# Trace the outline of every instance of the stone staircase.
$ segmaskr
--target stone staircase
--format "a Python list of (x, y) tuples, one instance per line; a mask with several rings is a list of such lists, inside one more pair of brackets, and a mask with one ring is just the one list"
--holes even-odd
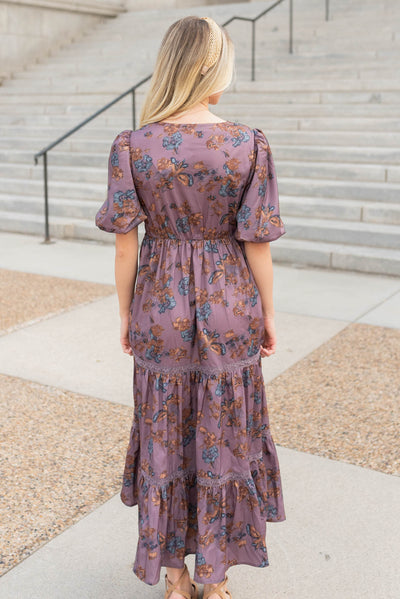
[[(236, 46), (237, 80), (212, 110), (222, 118), (236, 120), (263, 129), (270, 143), (276, 165), (282, 217), (288, 233), (270, 246), (276, 262), (400, 275), (400, 9), (397, 0), (331, 0), (331, 19), (325, 22), (323, 0), (294, 1), (294, 54), (288, 54), (288, 3), (284, 3), (256, 23), (256, 82), (250, 82), (250, 24), (235, 22), (227, 26)], [(221, 24), (233, 15), (256, 15), (269, 4), (264, 1), (125, 13), (89, 32), (84, 38), (4, 82), (0, 90), (0, 230), (44, 235), (43, 165), (34, 166), (32, 155), (152, 71), (160, 39), (170, 23), (187, 14), (210, 15)], [(49, 152), (50, 235), (55, 238), (74, 238), (113, 243), (115, 237), (95, 228), (94, 215), (105, 198), (109, 147), (117, 132), (132, 127), (131, 101), (128, 97)], [(146, 88), (138, 96), (139, 110)], [(142, 237), (145, 227), (140, 224), (139, 232)]]

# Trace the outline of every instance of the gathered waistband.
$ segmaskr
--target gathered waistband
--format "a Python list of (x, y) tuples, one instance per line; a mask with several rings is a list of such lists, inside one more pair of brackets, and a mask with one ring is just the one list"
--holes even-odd
[(152, 241), (166, 241), (176, 243), (187, 243), (203, 241), (210, 241), (225, 240), (230, 241), (234, 240), (236, 241), (233, 234), (229, 233), (219, 235), (215, 235), (211, 237), (204, 236), (196, 238), (187, 239), (183, 238), (157, 237), (152, 236), (146, 233), (145, 232), (144, 237), (145, 238)]

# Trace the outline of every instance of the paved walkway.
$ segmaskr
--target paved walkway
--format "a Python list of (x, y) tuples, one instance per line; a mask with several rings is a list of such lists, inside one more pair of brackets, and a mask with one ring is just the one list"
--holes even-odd
[[(400, 552), (400, 480), (397, 476), (277, 445), (281, 468), (287, 521), (267, 524), (267, 543), (270, 567), (262, 569), (240, 566), (232, 567), (228, 573), (234, 599), (397, 599), (400, 586), (399, 564)], [(59, 313), (23, 323), (0, 337), (0, 373), (82, 394), (118, 405), (132, 406), (131, 381), (132, 360), (119, 347), (118, 297), (114, 293)], [(128, 508), (121, 503), (118, 493), (42, 546), (7, 572), (0, 580), (0, 599), (101, 599), (163, 596), (163, 579), (155, 588), (141, 583), (131, 571), (137, 539), (137, 508)], [(325, 344), (351, 323), (362, 323), (398, 331), (400, 327), (400, 278), (285, 266), (274, 264), (274, 295), (278, 341), (277, 354), (263, 360), (264, 377), (267, 384)], [(38, 237), (0, 233), (0, 269), (106, 284), (114, 284), (114, 247), (109, 245), (63, 241), (47, 246)], [(371, 357), (379, 358), (379, 347), (371, 347)], [(110, 368), (118, 372), (117, 384), (110, 376)], [(193, 566), (194, 556), (188, 556), (188, 565)]]

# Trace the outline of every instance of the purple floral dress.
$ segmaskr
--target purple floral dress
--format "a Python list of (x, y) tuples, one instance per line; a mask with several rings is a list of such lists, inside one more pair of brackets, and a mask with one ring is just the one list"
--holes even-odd
[(145, 221), (145, 235), (140, 247), (137, 280), (129, 318), (129, 338), (133, 353), (134, 414), (123, 477), (121, 500), (127, 506), (138, 505), (139, 535), (133, 572), (148, 585), (159, 583), (161, 566), (183, 568), (185, 554), (195, 554), (194, 580), (199, 583), (220, 583), (229, 567), (240, 563), (263, 568), (269, 565), (265, 539), (267, 522), (284, 521), (285, 515), (278, 458), (270, 430), (260, 351), (264, 335), (261, 299), (246, 257), (243, 241), (270, 242), (286, 233), (279, 211), (278, 189), (271, 149), (263, 131), (237, 122), (225, 121), (221, 123), (190, 124), (152, 123), (135, 131), (125, 130), (115, 138), (110, 151), (108, 196), (96, 215), (96, 226), (107, 232), (125, 233)]

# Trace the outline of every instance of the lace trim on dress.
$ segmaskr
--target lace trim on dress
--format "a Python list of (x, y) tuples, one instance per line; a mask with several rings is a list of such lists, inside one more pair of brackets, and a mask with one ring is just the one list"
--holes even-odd
[(249, 358), (244, 359), (233, 363), (227, 364), (220, 368), (208, 369), (203, 366), (199, 368), (197, 364), (177, 367), (163, 367), (152, 363), (139, 357), (133, 352), (135, 363), (147, 369), (152, 372), (159, 373), (173, 374), (184, 373), (188, 371), (194, 371), (209, 375), (217, 375), (223, 373), (232, 373), (239, 368), (254, 364), (258, 362), (261, 350), (260, 348), (257, 353)]
[[(251, 473), (247, 474), (242, 474), (229, 472), (222, 476), (214, 479), (206, 477), (201, 477), (193, 470), (188, 469), (184, 471), (176, 471), (167, 476), (162, 478), (149, 475), (148, 473), (142, 470), (140, 475), (152, 486), (163, 487), (167, 485), (172, 481), (179, 479), (183, 480), (189, 478), (195, 477), (197, 484), (205, 486), (219, 487), (224, 485), (227, 481), (232, 480), (244, 481), (253, 485), (254, 483)], [(262, 450), (256, 454), (250, 455), (248, 457), (249, 462), (253, 461), (262, 460), (263, 456), (263, 452)]]

